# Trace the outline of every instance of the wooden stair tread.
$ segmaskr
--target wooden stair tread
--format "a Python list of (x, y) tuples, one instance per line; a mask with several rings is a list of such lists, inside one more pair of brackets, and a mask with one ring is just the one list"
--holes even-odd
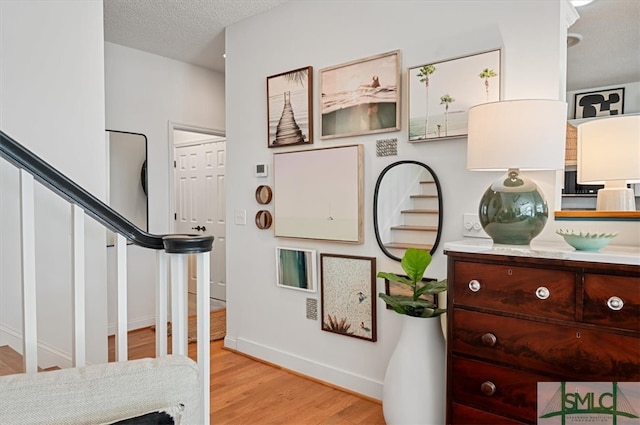
[(53, 366), (48, 368), (42, 369), (40, 369), (40, 371), (44, 371), (45, 372), (49, 371), (60, 370), (61, 368), (57, 366)]
[(426, 214), (437, 214), (439, 213), (438, 210), (420, 209), (411, 209), (409, 210), (402, 210), (401, 213), (407, 213)]
[(391, 229), (394, 230), (400, 230), (421, 231), (425, 231), (430, 232), (437, 231), (438, 227), (434, 226), (430, 226), (408, 225), (400, 225), (398, 226), (392, 226)]
[[(23, 356), (19, 353), (7, 345), (0, 347), (0, 376), (3, 376), (15, 374), (24, 373)], [(45, 369), (38, 368), (39, 373), (40, 372), (52, 371), (61, 369), (57, 366), (53, 366)]]
[(7, 375), (19, 373), (24, 373), (23, 359), (22, 355), (17, 352), (7, 345), (0, 347), (0, 375)]
[(413, 248), (422, 249), (430, 251), (433, 247), (432, 245), (420, 244), (405, 243), (397, 242), (394, 242), (383, 245), (387, 248), (396, 249), (404, 249)]

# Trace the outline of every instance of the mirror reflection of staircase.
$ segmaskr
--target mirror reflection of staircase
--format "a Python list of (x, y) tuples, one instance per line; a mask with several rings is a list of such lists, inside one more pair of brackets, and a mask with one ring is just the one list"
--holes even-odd
[(419, 183), (420, 193), (413, 194), (409, 195), (410, 203), (411, 207), (400, 211), (400, 220), (401, 224), (395, 225), (390, 227), (391, 241), (384, 244), (388, 250), (398, 250), (400, 258), (405, 250), (411, 247), (431, 251), (437, 236), (439, 215), (438, 204), (438, 196), (435, 182), (431, 180), (421, 180)]

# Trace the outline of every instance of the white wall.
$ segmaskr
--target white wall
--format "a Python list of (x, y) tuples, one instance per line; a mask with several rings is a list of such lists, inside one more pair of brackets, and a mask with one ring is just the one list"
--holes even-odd
[[(314, 66), (314, 134), (320, 135), (319, 92), (319, 69), (398, 49), (402, 51), (403, 79), (406, 68), (502, 47), (502, 95), (504, 99), (527, 98), (565, 99), (566, 25), (562, 3), (542, 1), (486, 2), (450, 1), (409, 2), (385, 1), (370, 2), (292, 1), (272, 10), (230, 26), (226, 29), (227, 151), (227, 214), (230, 218), (236, 209), (246, 209), (249, 219), (260, 209), (252, 195), (259, 184), (272, 184), (274, 175), (262, 180), (253, 176), (253, 167), (259, 163), (272, 164), (272, 154), (300, 148), (267, 149), (265, 88), (267, 76), (310, 65)], [(391, 162), (403, 159), (421, 160), (432, 168), (441, 182), (444, 201), (444, 226), (441, 243), (462, 239), (462, 213), (476, 211), (481, 194), (499, 174), (466, 171), (466, 139), (409, 144), (407, 140), (406, 97), (402, 109), (402, 130), (398, 132), (323, 141), (316, 136), (313, 148), (361, 142), (365, 149), (365, 242), (361, 245), (274, 238), (272, 230), (258, 230), (250, 219), (246, 226), (230, 224), (227, 228), (228, 329), (225, 344), (233, 348), (366, 395), (380, 399), (385, 368), (398, 336), (400, 318), (377, 300), (378, 341), (373, 343), (322, 331), (320, 322), (305, 319), (305, 297), (320, 299), (320, 294), (305, 294), (276, 287), (273, 249), (281, 245), (316, 249), (320, 252), (377, 257), (378, 271), (400, 271), (399, 264), (386, 258), (375, 243), (372, 214), (373, 191), (377, 175)], [(537, 172), (532, 175), (546, 193), (552, 212), (560, 199), (555, 172)], [(376, 158), (375, 139), (398, 137), (398, 157)], [(428, 272), (429, 276), (443, 278), (446, 274), (446, 258), (441, 245)], [(539, 238), (553, 238), (553, 223)], [(384, 282), (378, 278), (377, 291), (383, 291)]]
[[(149, 231), (158, 235), (172, 231), (170, 217), (174, 208), (170, 205), (170, 179), (172, 173), (169, 167), (169, 122), (195, 127), (225, 131), (225, 98), (224, 75), (191, 65), (111, 43), (105, 43), (106, 127), (111, 130), (141, 133), (147, 136), (148, 172)], [(154, 302), (156, 259), (155, 252), (132, 246), (128, 250), (129, 299), (133, 301), (129, 308), (129, 330), (154, 324), (155, 311)], [(114, 306), (114, 248), (108, 248), (108, 257), (110, 306)], [(115, 310), (110, 308), (109, 323), (111, 330), (115, 320)]]
[[(0, 128), (97, 196), (104, 199), (106, 185), (105, 174), (103, 23), (102, 2), (35, 2), (1, 1), (0, 6)], [(36, 183), (36, 235), (38, 326), (41, 366), (49, 366), (53, 363), (67, 365), (71, 349), (71, 272), (70, 205)], [(20, 351), (22, 328), (21, 315), (18, 171), (5, 161), (0, 162), (0, 345), (8, 344)], [(87, 341), (87, 358), (89, 362), (103, 362), (107, 359), (106, 315), (105, 229), (88, 218), (86, 225)]]

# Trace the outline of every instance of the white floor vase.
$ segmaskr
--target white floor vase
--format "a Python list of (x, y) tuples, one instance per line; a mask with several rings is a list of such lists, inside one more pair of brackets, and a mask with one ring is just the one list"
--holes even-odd
[(445, 354), (444, 341), (439, 318), (418, 318), (404, 315), (400, 337), (388, 364), (385, 376), (383, 391), (383, 413), (387, 425), (441, 425), (445, 423)]

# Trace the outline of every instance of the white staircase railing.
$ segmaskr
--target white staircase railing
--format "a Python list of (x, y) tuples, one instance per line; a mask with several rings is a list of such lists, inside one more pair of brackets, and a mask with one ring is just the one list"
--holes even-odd
[[(206, 236), (176, 235), (155, 236), (144, 232), (11, 138), (0, 131), (0, 155), (20, 169), (21, 238), (23, 326), (22, 332), (23, 342), (22, 352), (25, 372), (38, 372), (37, 306), (36, 302), (37, 286), (35, 244), (35, 212), (34, 189), (36, 180), (70, 202), (72, 222), (72, 304), (73, 312), (71, 365), (75, 368), (86, 365), (85, 254), (85, 215), (89, 215), (109, 229), (116, 233), (116, 271), (117, 302), (116, 351), (116, 361), (128, 361), (127, 327), (127, 241), (157, 251), (156, 318), (156, 357), (168, 355), (167, 333), (168, 311), (171, 306), (172, 340), (171, 355), (188, 355), (188, 319), (186, 273), (189, 254), (196, 254), (197, 280), (197, 358), (200, 378), (202, 418), (205, 423), (209, 423), (210, 398), (210, 311), (209, 301), (210, 253), (214, 237)], [(169, 290), (171, 294), (171, 305), (167, 304)]]

